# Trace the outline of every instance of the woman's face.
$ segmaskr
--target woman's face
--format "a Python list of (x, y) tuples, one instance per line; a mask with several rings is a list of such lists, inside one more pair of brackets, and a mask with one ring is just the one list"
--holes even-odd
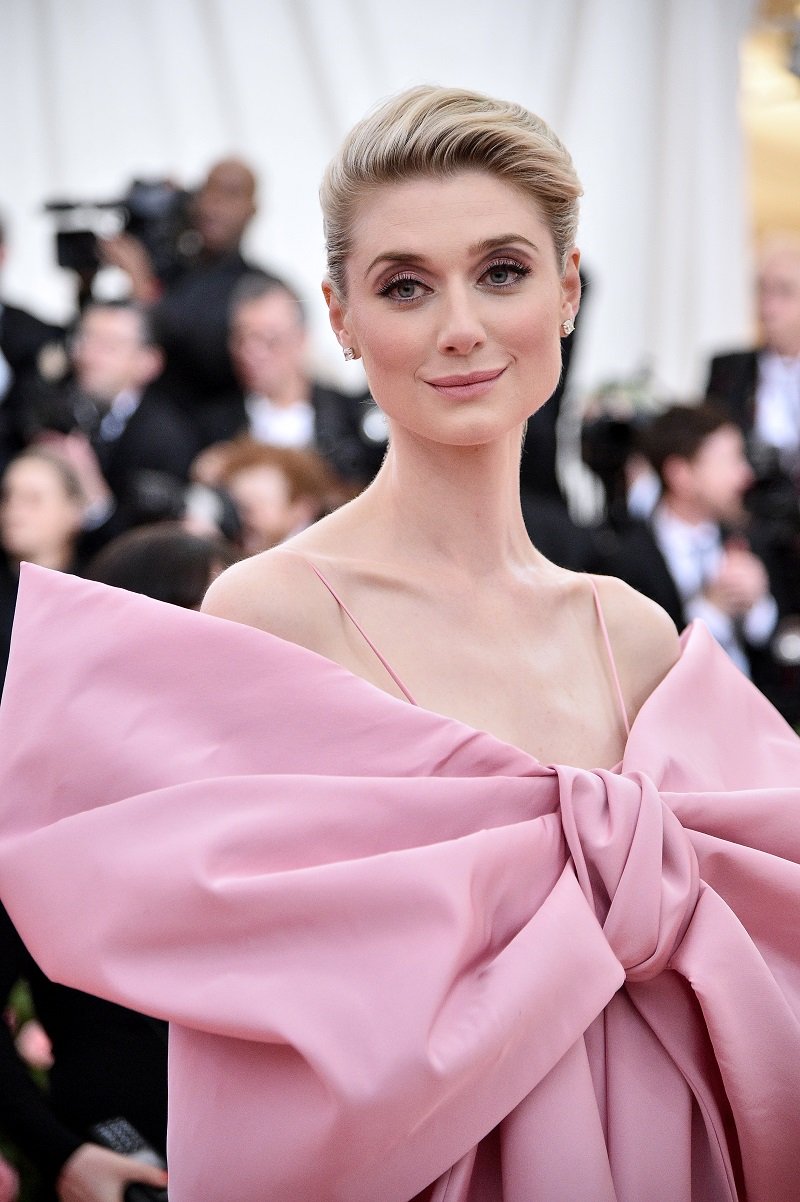
[(226, 485), (237, 509), (241, 522), (241, 545), (246, 554), (255, 554), (275, 546), (311, 520), (307, 504), (302, 498), (292, 502), (290, 483), (284, 472), (277, 466), (263, 464), (241, 469), (229, 477)]
[(46, 461), (32, 457), (21, 457), (9, 465), (3, 477), (0, 495), (0, 541), (6, 553), (15, 558), (29, 558), (35, 560), (38, 556), (55, 551), (70, 551), (80, 528), (82, 516), (81, 506), (68, 496), (57, 469)]
[(331, 322), (342, 346), (352, 346), (362, 358), (373, 396), (389, 418), (396, 438), (398, 426), (428, 440), (462, 446), (486, 443), (521, 425), (555, 391), (561, 368), (560, 323), (576, 313), (579, 304), (578, 251), (572, 251), (563, 279), (559, 272), (552, 236), (534, 201), (515, 188), (486, 172), (468, 171), (448, 179), (422, 178), (377, 188), (359, 201), (352, 231), (353, 250), (347, 264), (348, 296), (341, 300), (326, 286)]

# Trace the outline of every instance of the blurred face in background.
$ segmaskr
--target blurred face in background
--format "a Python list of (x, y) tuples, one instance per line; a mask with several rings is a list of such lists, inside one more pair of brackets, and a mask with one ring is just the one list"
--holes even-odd
[(279, 467), (267, 464), (260, 464), (239, 469), (226, 477), (225, 486), (234, 502), (241, 521), (240, 543), (246, 555), (252, 555), (277, 545), (290, 535), (310, 524), (316, 515), (314, 501), (303, 496), (292, 499), (289, 479)]
[(244, 390), (277, 400), (285, 394), (296, 390), (298, 381), (305, 377), (306, 334), (297, 303), (290, 294), (278, 289), (260, 298), (242, 302), (236, 309), (231, 320), (230, 349), (236, 372)]
[(0, 540), (5, 551), (12, 559), (57, 566), (61, 560), (64, 565), (71, 560), (75, 542), (81, 528), (84, 507), (81, 499), (71, 493), (58, 466), (44, 458), (34, 455), (22, 455), (7, 467), (0, 485)]
[(256, 183), (254, 174), (246, 164), (234, 159), (219, 162), (210, 170), (206, 180), (195, 197), (193, 217), (195, 227), (201, 236), (204, 248), (213, 254), (221, 254), (237, 250), (247, 226), (256, 211), (255, 201)]
[(73, 345), (72, 357), (78, 384), (85, 393), (99, 401), (108, 403), (125, 390), (141, 390), (159, 374), (163, 361), (160, 350), (144, 341), (140, 317), (135, 311), (122, 308), (89, 307), (82, 318)]
[(720, 523), (740, 521), (743, 516), (743, 497), (753, 482), (753, 473), (746, 457), (743, 437), (739, 429), (732, 425), (723, 425), (704, 440), (696, 455), (690, 460), (674, 458), (669, 466), (665, 465), (665, 476), (669, 490), (691, 504), (699, 519)]
[(790, 357), (800, 356), (800, 244), (780, 248), (776, 246), (762, 255), (758, 279), (758, 310), (765, 346), (779, 354)]

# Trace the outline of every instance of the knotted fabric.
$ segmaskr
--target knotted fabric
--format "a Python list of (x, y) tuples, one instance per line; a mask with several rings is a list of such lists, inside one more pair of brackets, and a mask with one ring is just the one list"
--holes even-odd
[(320, 656), (258, 631), (40, 569), (25, 569), (0, 722), (0, 894), (35, 956), (54, 978), (170, 1020), (170, 1199), (176, 1202), (405, 1202), (418, 1196), (436, 1202), (690, 1202), (787, 1202), (796, 1199), (800, 1136), (800, 755), (797, 738), (698, 626), (685, 636), (681, 659), (642, 707), (618, 770), (595, 772), (542, 763), (485, 733), (395, 699)]
[(697, 858), (689, 836), (661, 797), (654, 783), (639, 771), (624, 776), (603, 772), (593, 774), (563, 767), (558, 769), (561, 822), (572, 860), (584, 894), (593, 905), (609, 944), (631, 982), (652, 979), (668, 967), (670, 956), (683, 937), (698, 898), (700, 882)]

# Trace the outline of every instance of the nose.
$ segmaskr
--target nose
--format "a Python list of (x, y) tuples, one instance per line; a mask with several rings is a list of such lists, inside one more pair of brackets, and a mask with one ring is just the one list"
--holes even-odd
[(468, 287), (457, 285), (443, 292), (443, 305), (437, 340), (437, 349), (442, 353), (466, 355), (486, 342), (486, 333), (479, 310), (480, 300)]

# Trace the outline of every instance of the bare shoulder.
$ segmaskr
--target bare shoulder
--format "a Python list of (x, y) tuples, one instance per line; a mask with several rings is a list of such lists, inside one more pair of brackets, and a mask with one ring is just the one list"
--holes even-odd
[(617, 578), (608, 576), (594, 576), (596, 582), (623, 693), (635, 713), (679, 659), (680, 650), (678, 633), (672, 619), (659, 605)]
[(224, 571), (209, 587), (201, 607), (203, 612), (264, 630), (285, 639), (317, 650), (315, 634), (323, 623), (326, 600), (310, 565), (305, 559), (282, 548), (277, 548), (238, 562)]

